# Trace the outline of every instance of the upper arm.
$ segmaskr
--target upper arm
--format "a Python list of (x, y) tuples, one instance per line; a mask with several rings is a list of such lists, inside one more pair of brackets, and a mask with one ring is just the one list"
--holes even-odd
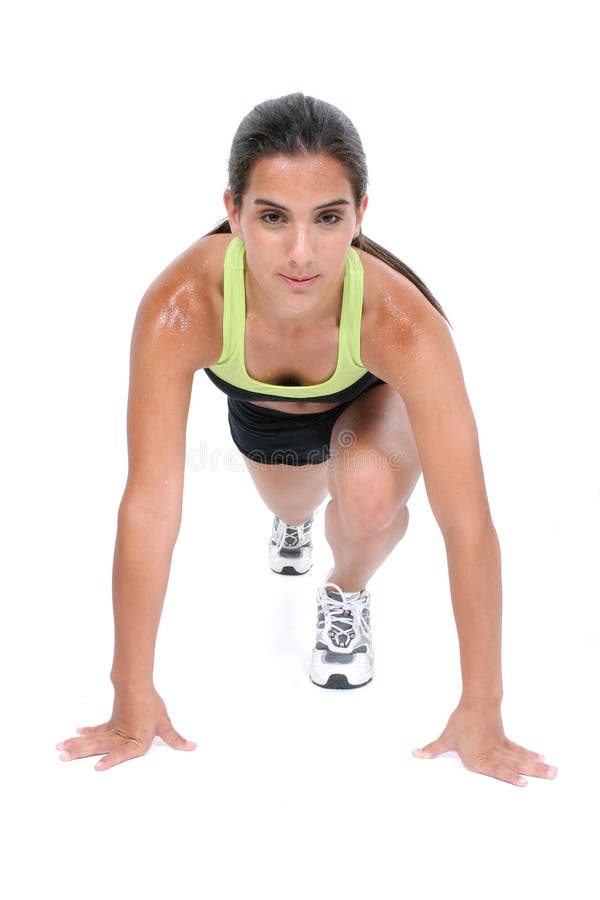
[(130, 374), (127, 412), (128, 476), (121, 506), (147, 512), (178, 523), (181, 515), (185, 460), (186, 428), (194, 374), (196, 370), (214, 362), (220, 351), (215, 348), (216, 328), (206, 298), (202, 296), (202, 289), (192, 282), (178, 279), (168, 269), (149, 289), (139, 305), (133, 329), (130, 353)]
[(455, 530), (471, 529), (488, 523), (490, 515), (479, 446), (477, 427), (467, 392), (459, 359), (448, 325), (442, 317), (414, 286), (409, 286), (402, 301), (389, 304), (382, 314), (387, 325), (378, 331), (385, 336), (370, 353), (369, 369), (394, 386), (404, 400), (419, 453), (427, 494), (435, 517), (445, 536)]

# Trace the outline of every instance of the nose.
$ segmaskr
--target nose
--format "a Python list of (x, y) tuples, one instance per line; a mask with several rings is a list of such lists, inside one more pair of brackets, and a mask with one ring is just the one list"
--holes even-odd
[(294, 228), (290, 237), (290, 242), (288, 250), (289, 262), (292, 267), (306, 269), (312, 264), (314, 257), (312, 242), (308, 227), (304, 225), (300, 224)]

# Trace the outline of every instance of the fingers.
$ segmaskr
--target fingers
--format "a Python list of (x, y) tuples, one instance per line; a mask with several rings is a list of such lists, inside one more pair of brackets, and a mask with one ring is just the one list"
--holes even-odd
[[(488, 756), (482, 755), (474, 760), (469, 760), (459, 753), (461, 759), (466, 768), (472, 771), (514, 784), (516, 786), (526, 786), (527, 782), (525, 778), (521, 777), (518, 771), (507, 765), (500, 759), (496, 759), (493, 752)], [(447, 742), (441, 738), (420, 749), (412, 751), (413, 756), (419, 758), (430, 759), (452, 749)]]
[(553, 779), (557, 776), (557, 768), (546, 764), (542, 755), (526, 749), (507, 739), (483, 753), (473, 756), (458, 744), (455, 744), (443, 734), (439, 738), (422, 748), (413, 750), (412, 755), (418, 758), (431, 759), (451, 750), (456, 750), (462, 762), (468, 770), (492, 777), (520, 787), (525, 787), (528, 783), (525, 776)]
[(466, 765), (471, 770), (510, 783), (516, 786), (525, 787), (529, 783), (523, 775), (527, 775), (552, 779), (556, 777), (557, 771), (554, 767), (549, 767), (542, 764), (530, 764), (526, 763), (516, 764), (509, 759), (479, 760), (475, 766)]
[(196, 742), (189, 741), (183, 738), (173, 727), (169, 721), (166, 725), (157, 728), (157, 733), (160, 738), (171, 747), (174, 749), (188, 751), (195, 750), (197, 746)]
[[(130, 759), (145, 755), (151, 744), (151, 740), (143, 740), (131, 732), (106, 727), (111, 723), (104, 723), (103, 725), (77, 730), (85, 733), (81, 736), (64, 741), (55, 746), (61, 752), (59, 758), (63, 762), (103, 754), (103, 758), (95, 764), (96, 770), (103, 771)], [(173, 727), (168, 720), (164, 725), (158, 726), (155, 732), (171, 747), (178, 750), (191, 751), (196, 750), (197, 744), (182, 737)]]
[[(109, 732), (111, 728), (111, 720), (96, 726), (81, 727), (76, 729), (77, 734), (87, 736)], [(70, 741), (65, 741), (57, 745), (56, 749), (70, 749), (64, 746)]]
[(144, 755), (148, 749), (141, 740), (134, 737), (125, 737), (114, 732), (110, 732), (78, 738), (74, 738), (57, 745), (57, 749), (62, 750), (59, 758), (63, 761), (70, 761), (91, 756), (103, 754), (103, 758), (96, 763), (95, 769), (100, 771), (108, 769), (124, 761)]
[(543, 761), (545, 758), (543, 755), (527, 749), (506, 738), (505, 741), (506, 745), (510, 748), (511, 751), (536, 759)]
[(528, 783), (526, 779), (516, 772), (510, 767), (500, 762), (485, 759), (480, 761), (475, 767), (467, 766), (468, 769), (512, 784), (521, 787), (525, 787)]
[(103, 732), (96, 734), (67, 740), (56, 745), (56, 749), (62, 751), (59, 758), (64, 761), (68, 761), (109, 752), (119, 743), (119, 738), (114, 733), (108, 732)]
[(94, 768), (98, 771), (103, 771), (128, 760), (139, 757), (145, 754), (147, 748), (143, 748), (137, 742), (128, 741), (105, 755), (95, 764)]
[(111, 720), (97, 726), (88, 726), (75, 729), (78, 734), (85, 735), (94, 734), (109, 731), (111, 728)]
[[(123, 762), (142, 755), (146, 752), (146, 748), (141, 747), (137, 742), (129, 740), (106, 755), (95, 765), (95, 769), (99, 771), (103, 771)], [(170, 725), (166, 728), (157, 728), (157, 734), (170, 746), (175, 749), (188, 751), (196, 749), (197, 744), (186, 740)]]
[(441, 736), (441, 737), (422, 748), (413, 750), (412, 753), (415, 757), (428, 759), (433, 758), (443, 753), (447, 752), (453, 748), (448, 740)]
[[(549, 779), (554, 779), (557, 774), (557, 768), (546, 764), (540, 754), (535, 754), (522, 748), (520, 753), (509, 750), (505, 752), (506, 758), (510, 760), (510, 766), (512, 767), (522, 775), (526, 775)], [(506, 742), (510, 744), (513, 742)]]

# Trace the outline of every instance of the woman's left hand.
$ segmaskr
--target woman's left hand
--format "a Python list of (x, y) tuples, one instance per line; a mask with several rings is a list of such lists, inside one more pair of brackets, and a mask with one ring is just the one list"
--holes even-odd
[(528, 782), (523, 775), (552, 779), (556, 777), (557, 769), (544, 763), (544, 757), (511, 741), (505, 736), (499, 706), (487, 707), (471, 706), (461, 701), (453, 713), (440, 737), (424, 747), (412, 751), (415, 757), (429, 759), (449, 751), (455, 751), (467, 769), (502, 780), (517, 786), (526, 786)]

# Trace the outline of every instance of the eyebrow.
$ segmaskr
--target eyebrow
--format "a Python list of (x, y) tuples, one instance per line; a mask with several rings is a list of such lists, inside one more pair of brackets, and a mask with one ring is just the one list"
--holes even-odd
[[(267, 199), (259, 198), (254, 201), (255, 204), (268, 206), (288, 212), (290, 212), (289, 208), (288, 208), (283, 205)], [(339, 198), (317, 206), (314, 208), (318, 210), (330, 207), (342, 205), (350, 205), (350, 203), (347, 199)]]

